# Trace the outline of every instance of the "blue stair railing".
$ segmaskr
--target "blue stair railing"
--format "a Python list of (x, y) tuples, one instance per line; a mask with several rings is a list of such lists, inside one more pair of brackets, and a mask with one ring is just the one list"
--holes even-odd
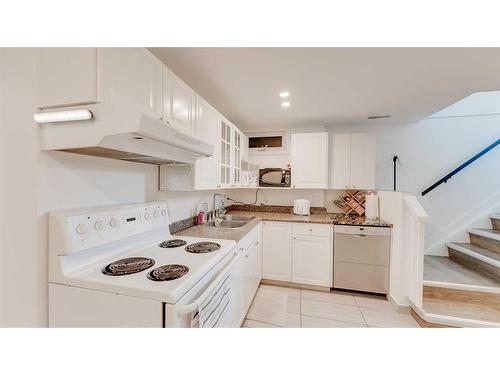
[(423, 191), (421, 192), (422, 197), (443, 183), (446, 183), (449, 179), (475, 161), (493, 149), (500, 144), (500, 138), (482, 150), (462, 164), (432, 185)]

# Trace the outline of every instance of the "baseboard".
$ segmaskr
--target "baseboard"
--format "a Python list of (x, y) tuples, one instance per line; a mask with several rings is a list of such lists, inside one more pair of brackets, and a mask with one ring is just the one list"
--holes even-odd
[(411, 308), (408, 304), (404, 304), (397, 300), (393, 295), (389, 294), (388, 293), (387, 299), (388, 297), (388, 300), (395, 309), (396, 311), (401, 312), (410, 312)]
[(314, 286), (310, 285), (300, 284), (291, 282), (272, 280), (266, 279), (262, 279), (260, 284), (288, 287), (306, 289), (315, 290), (319, 291), (330, 292), (330, 287)]

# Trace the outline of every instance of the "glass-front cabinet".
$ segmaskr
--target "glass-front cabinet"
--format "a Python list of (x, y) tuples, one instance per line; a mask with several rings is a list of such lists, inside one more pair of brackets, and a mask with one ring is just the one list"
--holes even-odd
[(220, 182), (219, 187), (224, 188), (231, 187), (232, 183), (231, 173), (232, 167), (232, 162), (231, 158), (232, 152), (232, 142), (233, 130), (231, 124), (226, 121), (227, 120), (222, 120), (221, 122), (220, 153)]
[(242, 142), (242, 133), (238, 129), (234, 127), (234, 132), (233, 155), (233, 187), (237, 187), (241, 185), (241, 171), (242, 167), (241, 163), (242, 155), (242, 148), (241, 150)]

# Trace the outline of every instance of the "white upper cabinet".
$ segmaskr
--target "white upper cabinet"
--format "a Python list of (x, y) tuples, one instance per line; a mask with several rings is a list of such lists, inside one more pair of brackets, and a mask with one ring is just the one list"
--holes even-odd
[(234, 131), (232, 147), (233, 159), (233, 166), (232, 170), (233, 176), (232, 187), (237, 187), (241, 186), (242, 149), (242, 139), (243, 135), (233, 124), (233, 133)]
[(374, 134), (366, 133), (351, 134), (351, 184), (352, 188), (357, 189), (371, 190), (375, 189), (376, 143)]
[(331, 145), (332, 149), (331, 154), (331, 176), (330, 187), (334, 189), (346, 189), (350, 187), (351, 175), (351, 152), (350, 154), (351, 146), (351, 134), (334, 134), (332, 140)]
[(221, 120), (219, 129), (220, 131), (220, 135), (219, 139), (220, 145), (219, 149), (220, 153), (219, 155), (220, 159), (219, 166), (219, 181), (218, 188), (226, 188), (231, 187), (232, 181), (232, 154), (233, 130), (231, 124), (226, 120)]
[(242, 137), (241, 141), (242, 159), (242, 160), (249, 161), (249, 141), (248, 136), (242, 133), (241, 136)]
[(328, 133), (299, 133), (291, 135), (291, 139), (292, 187), (297, 188), (318, 188), (323, 189), (328, 187)]
[(160, 119), (162, 115), (162, 63), (152, 54), (146, 48), (99, 48), (97, 52), (98, 54), (98, 102), (110, 102), (121, 105), (125, 108), (137, 108), (141, 113), (149, 115), (154, 118)]
[(37, 105), (39, 108), (56, 107), (61, 107), (79, 104), (95, 103), (97, 99), (97, 48), (40, 48), (38, 51), (38, 90)]
[(376, 139), (374, 134), (368, 133), (356, 133), (354, 134), (337, 134), (333, 135), (332, 140), (330, 183), (330, 188), (335, 189), (354, 189), (371, 190), (375, 188), (375, 171), (376, 149)]
[(195, 134), (195, 122), (194, 118), (195, 98), (195, 92), (177, 76), (167, 68), (163, 66), (163, 119), (170, 124), (182, 131), (189, 134)]
[(213, 156), (197, 160), (195, 166), (195, 189), (198, 190), (213, 189), (217, 188), (218, 181), (217, 176), (219, 157), (218, 153), (219, 133), (219, 128), (220, 118), (218, 114), (207, 102), (197, 95), (196, 100), (195, 122), (196, 126), (196, 136), (215, 146), (215, 152)]

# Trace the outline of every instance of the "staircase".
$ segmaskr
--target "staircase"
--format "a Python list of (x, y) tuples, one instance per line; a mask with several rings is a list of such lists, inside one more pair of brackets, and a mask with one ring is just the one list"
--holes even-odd
[(449, 257), (425, 256), (425, 261), (423, 306), (426, 313), (436, 317), (435, 322), (439, 321), (451, 326), (467, 327), (500, 326), (500, 214), (490, 216), (492, 229), (472, 228), (468, 230), (470, 242), (466, 243), (451, 242), (447, 243)]

